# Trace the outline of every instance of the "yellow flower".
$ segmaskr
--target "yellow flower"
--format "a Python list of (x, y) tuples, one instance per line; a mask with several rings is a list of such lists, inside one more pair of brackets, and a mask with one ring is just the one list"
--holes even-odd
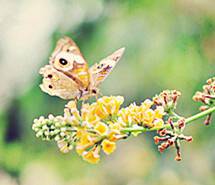
[(153, 128), (162, 128), (164, 125), (164, 121), (161, 119), (157, 119), (152, 123), (154, 124)]
[(83, 152), (82, 157), (84, 160), (90, 163), (95, 164), (99, 162), (100, 158), (99, 151), (100, 151), (100, 147), (98, 146), (99, 147), (95, 147), (89, 151), (87, 151)]
[(153, 120), (154, 122), (155, 112), (151, 109), (150, 109), (146, 111), (143, 116), (142, 124), (145, 126), (149, 127), (153, 127)]
[(78, 120), (82, 119), (81, 118), (79, 112), (77, 108), (76, 103), (75, 101), (69, 101), (65, 107), (69, 109), (72, 116), (73, 116)]
[(116, 141), (119, 139), (116, 137), (117, 135), (119, 133), (113, 130), (111, 130), (108, 134), (107, 138), (108, 138), (109, 141)]
[(116, 141), (123, 138), (126, 135), (121, 133), (122, 129), (126, 126), (124, 122), (120, 119), (120, 120), (115, 121), (117, 122), (112, 122), (110, 121), (108, 122), (109, 130), (107, 137), (108, 140), (111, 141)]
[(124, 100), (125, 99), (121, 96), (117, 96), (115, 97), (114, 98), (114, 107), (112, 107), (111, 112), (112, 115), (117, 114), (119, 110), (121, 105), (123, 104)]
[(77, 130), (76, 136), (78, 141), (76, 143), (76, 151), (80, 156), (84, 151), (85, 149), (90, 147), (94, 145), (94, 138), (85, 130), (79, 130), (78, 132)]
[(165, 109), (161, 106), (157, 106), (155, 110), (155, 118), (161, 119), (165, 113), (164, 110)]
[(95, 111), (96, 105), (95, 103), (90, 105), (88, 104), (83, 104), (82, 106), (81, 113), (82, 121), (87, 123), (91, 125), (92, 126), (96, 124), (100, 119), (99, 118), (96, 114)]
[(96, 102), (97, 104), (96, 114), (102, 119), (104, 119), (108, 117), (109, 115), (113, 115), (117, 114), (120, 108), (120, 107), (124, 100), (124, 98), (120, 96), (108, 96), (110, 97), (105, 96), (101, 98)]
[(106, 135), (108, 131), (108, 127), (105, 123), (101, 122), (99, 122), (99, 124), (98, 122), (94, 128), (94, 130), (100, 134), (101, 135)]
[(131, 118), (132, 116), (132, 122), (137, 123), (139, 123), (140, 124), (142, 120), (142, 114), (141, 107), (136, 105), (137, 104), (131, 104), (129, 107)]
[(122, 130), (123, 126), (126, 126), (124, 122), (122, 120), (118, 120), (115, 122), (109, 122), (109, 126), (110, 130), (112, 130), (116, 132), (120, 133), (120, 130)]
[(151, 99), (147, 99), (141, 104), (142, 110), (146, 110), (150, 108), (151, 108), (152, 104), (153, 106), (153, 101), (149, 100)]
[(90, 109), (91, 111), (90, 106), (89, 104), (83, 104), (81, 108), (81, 116), (83, 120), (86, 120), (88, 116), (89, 113), (90, 115)]
[(119, 111), (118, 115), (119, 117), (119, 121), (121, 119), (125, 124), (126, 122), (126, 125), (130, 124), (132, 121), (130, 113), (128, 106), (127, 108), (123, 108)]
[(98, 103), (95, 108), (95, 114), (101, 119), (106, 119), (109, 115), (109, 114), (105, 108), (102, 103)]
[(111, 130), (108, 134), (107, 139), (110, 141), (115, 142), (121, 139), (123, 139), (127, 138), (128, 135), (126, 134), (120, 133), (119, 131)]
[(112, 151), (113, 153), (116, 148), (116, 146), (115, 142), (110, 141), (106, 139), (104, 141), (103, 139), (101, 146), (102, 144), (102, 148), (104, 152), (108, 155), (112, 153)]
[(68, 124), (69, 122), (72, 126), (76, 126), (80, 125), (80, 121), (81, 120), (77, 119), (77, 117), (71, 115), (71, 113), (69, 109), (70, 108), (65, 108), (64, 111), (64, 119)]

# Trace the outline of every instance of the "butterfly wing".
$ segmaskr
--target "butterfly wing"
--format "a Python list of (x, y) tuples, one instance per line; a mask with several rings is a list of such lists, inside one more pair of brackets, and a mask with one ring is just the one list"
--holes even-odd
[(66, 76), (70, 78), (78, 84), (79, 88), (84, 89), (88, 87), (89, 83), (89, 72), (87, 63), (80, 51), (80, 50), (73, 40), (68, 37), (64, 37), (58, 41), (53, 53), (51, 57), (50, 58), (50, 65), (52, 66), (58, 71), (65, 74)]
[(91, 77), (91, 81), (90, 84), (91, 88), (95, 88), (99, 86), (100, 85), (102, 81), (104, 81), (107, 76), (108, 76), (115, 66), (122, 56), (124, 52), (125, 48), (120, 48), (122, 49), (119, 49), (104, 59), (103, 59), (98, 63), (95, 64), (89, 69)]
[(40, 75), (41, 73), (44, 78), (42, 83), (40, 86), (41, 89), (52, 96), (57, 96), (63, 99), (72, 99), (80, 96), (80, 92), (77, 83), (72, 80), (68, 77), (62, 73), (59, 72), (50, 65), (47, 65), (40, 69)]

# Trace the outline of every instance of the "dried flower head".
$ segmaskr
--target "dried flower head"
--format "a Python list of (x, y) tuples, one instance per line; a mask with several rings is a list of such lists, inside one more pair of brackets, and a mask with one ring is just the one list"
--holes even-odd
[(179, 91), (173, 90), (166, 90), (162, 92), (158, 95), (157, 95), (153, 98), (153, 102), (157, 105), (164, 107), (165, 111), (168, 112), (175, 109), (177, 104), (178, 98), (180, 97), (181, 93)]
[[(199, 102), (203, 103), (204, 105), (200, 107), (200, 111), (204, 111), (211, 107), (215, 105), (215, 77), (208, 79), (206, 83), (207, 84), (203, 86), (203, 90), (201, 93), (200, 91), (196, 92), (197, 93), (193, 96), (193, 100)], [(212, 116), (210, 113), (206, 118), (204, 122), (205, 125), (209, 125), (211, 121)]]
[(180, 119), (174, 124), (171, 118), (166, 122), (170, 125), (170, 129), (163, 129), (158, 131), (158, 134), (161, 136), (155, 136), (154, 139), (155, 144), (161, 144), (158, 146), (158, 150), (161, 152), (162, 152), (167, 149), (171, 146), (174, 146), (176, 149), (176, 155), (175, 160), (180, 161), (182, 158), (181, 159), (180, 141), (183, 140), (190, 142), (192, 141), (192, 137), (183, 135), (183, 131), (185, 127), (185, 119), (184, 118)]

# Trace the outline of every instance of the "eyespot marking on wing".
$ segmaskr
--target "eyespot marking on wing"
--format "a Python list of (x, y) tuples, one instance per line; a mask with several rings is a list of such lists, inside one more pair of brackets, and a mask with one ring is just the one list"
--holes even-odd
[[(64, 73), (67, 76), (76, 82), (80, 88), (85, 88), (89, 86), (89, 71), (87, 63), (80, 51), (80, 50), (73, 40), (68, 37), (64, 37), (57, 42), (57, 45), (51, 57), (50, 58), (50, 62), (49, 62), (54, 68), (60, 72)], [(86, 75), (81, 74), (81, 72), (85, 72)]]

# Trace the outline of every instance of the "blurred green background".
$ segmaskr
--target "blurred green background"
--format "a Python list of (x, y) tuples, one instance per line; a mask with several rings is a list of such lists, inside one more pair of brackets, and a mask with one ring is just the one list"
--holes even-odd
[(109, 156), (102, 156), (101, 162), (97, 165), (91, 165), (85, 162), (74, 152), (70, 154), (61, 154), (53, 143), (43, 142), (35, 137), (34, 133), (31, 129), (33, 119), (42, 115), (46, 116), (50, 113), (56, 114), (62, 114), (65, 101), (45, 94), (38, 88), (42, 78), (38, 73), (40, 67), (48, 63), (48, 59), (58, 39), (65, 35), (72, 37), (80, 47), (85, 57), (91, 65), (120, 47), (125, 46), (126, 52), (119, 64), (101, 86), (103, 95), (121, 95), (125, 97), (125, 106), (134, 101), (138, 103), (146, 98), (151, 97), (165, 89), (176, 89), (182, 92), (178, 108), (178, 112), (183, 115), (188, 116), (198, 111), (198, 104), (192, 101), (192, 96), (196, 90), (200, 90), (205, 81), (215, 75), (215, 0), (166, 0), (162, 1), (144, 0), (28, 0), (13, 1), (2, 0), (0, 4), (0, 71), (1, 77), (0, 96), (0, 185), (137, 185), (203, 185), (215, 185), (215, 123), (207, 127), (202, 125), (201, 120), (187, 127), (186, 133), (193, 135), (194, 139), (193, 143), (183, 145), (183, 159), (181, 163), (174, 161), (175, 151), (171, 149), (161, 156), (152, 141), (153, 133), (149, 133), (118, 143), (116, 152)]

